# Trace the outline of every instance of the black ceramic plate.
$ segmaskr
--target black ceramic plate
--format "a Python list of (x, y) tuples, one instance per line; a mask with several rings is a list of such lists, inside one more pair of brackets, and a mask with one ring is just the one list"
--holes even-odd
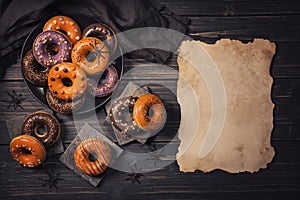
[[(99, 98), (95, 98), (90, 95), (88, 91), (87, 91), (84, 105), (77, 111), (76, 110), (76, 114), (86, 113), (98, 108), (102, 107), (105, 103), (109, 101), (111, 95), (105, 97)], [(49, 107), (46, 100), (45, 93), (46, 95), (47, 86), (43, 87), (38, 87), (32, 84), (23, 76), (23, 78), (29, 90), (34, 97), (43, 105), (47, 107)], [(23, 46), (21, 54), (21, 62), (23, 58), (27, 52), (31, 49), (34, 41), (37, 35), (42, 32), (43, 27), (47, 20), (46, 20), (33, 29), (31, 33), (28, 36)], [(95, 23), (99, 23), (97, 22), (104, 23), (90, 16), (86, 15), (79, 15), (75, 16), (67, 15), (70, 17), (74, 19), (79, 25), (81, 29), (81, 31), (89, 25)], [(119, 80), (122, 76), (123, 70), (123, 56), (122, 56), (112, 62), (115, 66), (118, 72), (119, 78)], [(118, 46), (115, 53), (118, 55), (122, 55), (120, 46)], [(90, 105), (95, 105), (95, 107), (94, 107)], [(22, 66), (22, 62), (21, 63)]]

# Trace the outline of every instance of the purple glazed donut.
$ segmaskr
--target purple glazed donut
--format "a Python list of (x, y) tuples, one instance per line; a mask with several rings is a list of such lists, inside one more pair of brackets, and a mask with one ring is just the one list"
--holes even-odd
[(98, 97), (103, 97), (108, 95), (112, 93), (115, 88), (118, 81), (118, 73), (115, 67), (111, 64), (110, 64), (105, 71), (101, 77), (99, 83), (95, 83), (97, 82), (91, 79), (89, 80), (90, 90), (93, 96)]
[(45, 31), (39, 34), (36, 38), (33, 44), (33, 52), (34, 56), (39, 63), (44, 66), (50, 68), (55, 65), (59, 63), (71, 60), (71, 52), (72, 46), (68, 38), (63, 34), (57, 31), (53, 31), (49, 30), (50, 31)]

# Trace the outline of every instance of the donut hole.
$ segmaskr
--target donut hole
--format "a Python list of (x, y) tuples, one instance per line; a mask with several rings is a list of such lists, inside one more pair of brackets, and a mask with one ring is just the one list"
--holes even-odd
[(30, 150), (26, 148), (23, 148), (22, 150), (23, 154), (29, 155), (32, 154)]
[(63, 35), (67, 35), (67, 32), (66, 31), (61, 29), (57, 29), (57, 31), (60, 31), (58, 32), (65, 34)]
[(107, 38), (105, 34), (106, 33), (104, 33), (100, 31), (94, 31), (96, 32), (91, 32), (89, 35), (89, 37), (94, 37), (100, 39), (101, 41), (105, 41)]
[(151, 117), (150, 118), (154, 117), (154, 112), (155, 112), (153, 107), (149, 107), (151, 108), (147, 110), (147, 116)]
[(47, 43), (46, 46), (45, 51), (52, 56), (56, 55), (59, 51), (58, 45), (54, 43)]
[(37, 126), (36, 126), (34, 131), (35, 135), (37, 135), (39, 137), (43, 137), (47, 134), (48, 130), (48, 126), (46, 124), (42, 124)]
[(96, 60), (97, 56), (97, 52), (93, 51), (88, 51), (90, 52), (87, 52), (86, 56), (86, 60), (89, 62), (94, 62)]
[(38, 71), (43, 72), (45, 72), (49, 69), (39, 64), (36, 66)]
[(105, 70), (100, 78), (100, 81), (99, 79), (98, 84), (102, 84), (101, 85), (106, 83), (107, 80), (106, 79), (108, 74), (108, 70)]
[(96, 153), (92, 152), (91, 152), (88, 157), (88, 158), (90, 162), (94, 162), (98, 160), (98, 157)]
[(67, 87), (71, 87), (73, 84), (72, 80), (70, 78), (66, 78), (66, 77), (62, 79), (62, 81), (63, 85)]

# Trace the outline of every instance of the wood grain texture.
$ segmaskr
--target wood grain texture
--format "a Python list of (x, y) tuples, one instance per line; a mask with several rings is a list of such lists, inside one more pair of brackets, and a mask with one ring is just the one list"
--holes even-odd
[[(281, 0), (259, 0), (255, 1), (245, 0), (158, 0), (164, 5), (168, 6), (174, 13), (188, 17), (190, 21), (188, 34), (194, 39), (201, 40), (208, 43), (212, 43), (221, 38), (239, 39), (245, 42), (251, 41), (256, 37), (269, 39), (277, 44), (277, 51), (270, 72), (274, 79), (272, 91), (272, 99), (275, 104), (274, 115), (274, 127), (271, 141), (277, 154), (267, 169), (254, 174), (246, 173), (233, 175), (218, 170), (205, 174), (198, 171), (194, 173), (180, 173), (176, 163), (157, 171), (145, 174), (140, 180), (141, 184), (126, 181), (127, 175), (112, 169), (108, 170), (101, 184), (96, 189), (62, 165), (58, 160), (59, 156), (51, 157), (41, 168), (33, 169), (25, 169), (18, 165), (10, 156), (8, 150), (9, 141), (5, 128), (5, 120), (30, 113), (45, 108), (32, 97), (25, 85), (18, 64), (10, 66), (4, 79), (0, 81), (0, 199), (101, 199), (233, 199), (296, 199), (300, 194), (300, 90), (300, 49), (300, 3), (296, 0), (285, 1)], [(150, 151), (149, 148), (154, 144), (158, 149), (167, 144), (177, 133), (180, 117), (178, 116), (179, 108), (175, 99), (161, 91), (159, 87), (154, 87), (155, 91), (170, 101), (169, 108), (174, 114), (162, 133), (150, 140), (146, 146), (136, 143), (132, 143), (123, 147), (129, 151), (139, 152)], [(62, 125), (62, 139), (66, 148), (77, 134), (72, 116), (57, 115)], [(144, 70), (138, 75), (139, 79), (132, 78), (132, 80), (149, 79), (146, 61), (125, 58), (125, 71), (138, 67)], [(5, 91), (11, 92), (14, 90), (26, 99), (22, 102), (23, 109), (7, 109), (7, 104), (2, 100), (10, 100)], [(58, 189), (43, 187), (44, 182), (38, 178), (47, 179), (46, 171), (53, 169), (65, 180), (58, 181)], [(105, 123), (105, 113), (101, 111), (97, 113), (99, 123), (104, 124), (103, 128), (105, 135), (116, 142), (110, 125)], [(177, 74), (168, 72), (162, 71), (159, 73), (167, 79), (163, 80), (171, 87), (176, 87)], [(172, 56), (166, 64), (177, 70), (176, 54)]]
[(300, 6), (297, 0), (289, 0), (285, 1), (279, 0), (275, 0), (271, 2), (267, 0), (246, 1), (242, 0), (209, 0), (211, 1), (203, 0), (188, 0), (184, 2), (184, 4), (182, 0), (160, 0), (158, 1), (167, 6), (175, 13), (180, 15), (193, 16), (242, 16), (271, 15), (294, 15), (300, 13)]

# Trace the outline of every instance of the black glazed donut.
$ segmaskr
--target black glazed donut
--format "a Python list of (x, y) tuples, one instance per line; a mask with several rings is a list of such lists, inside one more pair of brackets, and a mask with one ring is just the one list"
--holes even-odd
[(42, 66), (38, 63), (34, 57), (32, 50), (31, 50), (27, 52), (22, 61), (23, 64), (22, 67), (23, 74), (26, 79), (27, 80), (34, 85), (39, 86), (45, 86), (47, 85), (47, 81), (49, 70), (49, 69)]
[(69, 114), (79, 109), (83, 104), (85, 100), (85, 95), (83, 95), (79, 98), (74, 99), (71, 101), (67, 101), (56, 97), (52, 94), (50, 90), (47, 90), (46, 93), (46, 99), (48, 104), (51, 109), (57, 112), (64, 114)]
[(25, 119), (23, 124), (22, 126), (22, 130), (23, 134), (28, 135), (30, 135), (38, 139), (45, 147), (46, 148), (48, 148), (54, 145), (58, 139), (60, 135), (60, 131), (61, 129), (59, 121), (51, 114), (47, 112), (39, 111), (28, 115)]
[(71, 54), (72, 46), (68, 38), (63, 34), (57, 31), (53, 31), (49, 30), (41, 33), (37, 36), (33, 44), (33, 52), (34, 56), (39, 63), (44, 66), (50, 68), (55, 65), (59, 63), (71, 60)]
[(123, 134), (127, 134), (129, 132), (139, 132), (140, 130), (133, 118), (133, 108), (135, 103), (138, 97), (134, 97), (130, 96), (128, 97), (123, 97), (116, 100), (112, 103), (109, 113), (109, 117), (114, 128), (123, 133)]
[(117, 40), (115, 32), (107, 25), (102, 23), (95, 23), (90, 25), (83, 30), (82, 36), (85, 37), (94, 37), (99, 39), (104, 42), (104, 43), (108, 48), (110, 52), (110, 55), (112, 55), (115, 51), (117, 47)]

